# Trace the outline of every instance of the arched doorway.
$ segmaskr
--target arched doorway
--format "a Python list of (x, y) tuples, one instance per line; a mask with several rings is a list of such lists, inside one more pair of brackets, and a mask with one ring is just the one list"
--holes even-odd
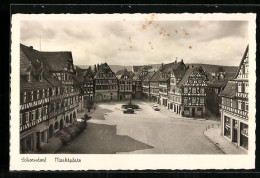
[(66, 116), (66, 123), (69, 123), (69, 118), (70, 117)]
[(64, 122), (62, 118), (60, 121), (60, 130), (62, 130), (64, 126)]
[(59, 121), (55, 122), (54, 129), (57, 130), (58, 128), (58, 122)]
[(52, 138), (53, 134), (53, 127), (52, 123), (49, 127), (49, 138)]

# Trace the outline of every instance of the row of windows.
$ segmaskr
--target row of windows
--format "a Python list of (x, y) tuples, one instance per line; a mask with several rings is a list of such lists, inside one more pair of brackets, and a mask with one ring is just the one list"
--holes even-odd
[(131, 85), (133, 83), (130, 81), (119, 81), (119, 84), (127, 84)]
[(85, 84), (84, 82), (84, 87), (91, 85), (93, 85), (93, 82), (86, 82)]
[(222, 101), (222, 105), (227, 106), (232, 108), (241, 110), (246, 111), (248, 111), (249, 107), (248, 109), (248, 102), (243, 101), (239, 100), (233, 100), (228, 98), (224, 98), (223, 96)]
[(244, 82), (238, 82), (238, 92), (241, 93), (248, 93), (248, 90), (249, 86), (248, 82), (242, 83)]
[(117, 80), (96, 80), (96, 84), (117, 84)]
[(183, 92), (186, 93), (193, 93), (194, 94), (199, 93), (203, 94), (205, 91), (203, 87), (184, 87)]
[(48, 111), (48, 106), (44, 106), (46, 107), (39, 108), (28, 112), (22, 113), (20, 115), (20, 125), (22, 125), (35, 120), (40, 118), (46, 115), (47, 115)]
[(128, 90), (132, 91), (132, 87), (130, 85), (129, 87), (127, 86), (123, 87), (120, 87), (120, 89), (121, 91)]
[(56, 103), (51, 103), (50, 106), (50, 111), (54, 111), (59, 109), (65, 107), (69, 106), (78, 102), (78, 97), (74, 97), (70, 98), (62, 100), (62, 102)]
[(20, 93), (20, 99), (21, 103), (25, 103), (35, 101), (41, 99), (43, 99), (50, 96), (60, 95), (64, 93), (65, 90), (67, 94), (68, 93), (73, 92), (78, 90), (73, 88), (75, 87), (65, 87), (64, 90), (62, 88), (58, 87), (54, 87), (54, 88), (43, 89), (39, 90), (26, 92)]
[(115, 85), (111, 85), (109, 86), (96, 86), (96, 90), (116, 90), (117, 88), (117, 86)]
[(202, 79), (201, 78), (197, 79), (195, 79), (189, 78), (188, 82), (191, 83), (202, 83)]
[(203, 104), (204, 104), (204, 97), (184, 97), (183, 100), (184, 104), (190, 103), (195, 104), (200, 104), (198, 103)]

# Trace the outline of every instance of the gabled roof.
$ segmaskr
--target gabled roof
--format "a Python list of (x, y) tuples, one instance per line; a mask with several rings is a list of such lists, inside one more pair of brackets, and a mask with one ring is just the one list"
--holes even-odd
[(246, 58), (247, 54), (248, 54), (249, 46), (248, 44), (246, 48), (246, 49), (242, 58), (240, 64), (234, 77), (235, 78), (237, 78), (238, 75), (240, 70), (245, 58)]
[(228, 81), (227, 85), (226, 86), (222, 92), (221, 91), (220, 96), (225, 96), (231, 98), (235, 97), (236, 93), (236, 86), (235, 81)]
[[(174, 62), (166, 64), (161, 65), (161, 67), (157, 70), (155, 74), (152, 78), (151, 81), (155, 81), (153, 82), (160, 81), (165, 81), (169, 79), (170, 77), (170, 72), (171, 74), (172, 70), (176, 70), (178, 69), (180, 65), (184, 65), (185, 64), (181, 61), (182, 62)], [(164, 78), (162, 77), (162, 73), (165, 73), (169, 75), (168, 77)]]
[(51, 85), (57, 87), (61, 87), (62, 85), (60, 81), (54, 77), (52, 77), (50, 72), (49, 71), (49, 66), (45, 58), (42, 54), (42, 52), (37, 51), (30, 47), (28, 47), (22, 44), (20, 44), (20, 69), (21, 75), (25, 74), (25, 68), (29, 68), (25, 66), (27, 66), (31, 64), (32, 68), (33, 75), (39, 75), (42, 71), (43, 73), (43, 78)]
[(193, 71), (198, 70), (202, 72), (204, 73), (202, 74), (205, 74), (202, 68), (200, 67), (194, 67), (190, 69), (187, 69), (181, 80), (177, 85), (179, 87), (180, 87), (187, 81), (189, 77), (193, 72)]
[(73, 71), (74, 71), (72, 55), (71, 52), (63, 51), (59, 51), (61, 52), (41, 52), (41, 53), (45, 58), (45, 59), (49, 65), (49, 70), (53, 72), (56, 72), (63, 71), (65, 67), (68, 67), (69, 63), (71, 66)]
[(107, 63), (103, 63), (99, 65), (99, 69), (96, 73), (94, 77), (100, 76), (98, 75), (103, 72), (106, 73), (105, 69), (106, 70), (110, 70), (114, 75), (116, 78), (115, 74), (111, 69)]

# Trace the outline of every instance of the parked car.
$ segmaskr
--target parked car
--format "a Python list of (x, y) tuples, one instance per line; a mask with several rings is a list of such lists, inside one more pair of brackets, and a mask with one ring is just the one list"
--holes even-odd
[(157, 105), (153, 105), (153, 107), (152, 108), (156, 111), (160, 111), (160, 110)]
[(134, 114), (134, 110), (131, 108), (127, 108), (127, 109), (123, 111), (123, 113), (128, 114)]

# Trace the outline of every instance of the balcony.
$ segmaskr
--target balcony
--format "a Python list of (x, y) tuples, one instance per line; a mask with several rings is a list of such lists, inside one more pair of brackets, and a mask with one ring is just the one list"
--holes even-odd
[(227, 106), (221, 105), (221, 109), (224, 110), (233, 115), (241, 117), (248, 120), (248, 111), (238, 110), (240, 109), (232, 108)]

